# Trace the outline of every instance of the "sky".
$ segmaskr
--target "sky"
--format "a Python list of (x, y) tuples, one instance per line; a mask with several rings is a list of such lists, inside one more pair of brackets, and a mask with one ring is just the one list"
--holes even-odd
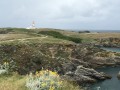
[(97, 30), (120, 30), (120, 0), (0, 0), (0, 27), (29, 27), (32, 23), (34, 20), (35, 22), (36, 27), (41, 28), (54, 28), (65, 29), (84, 30), (90, 30), (88, 29)]

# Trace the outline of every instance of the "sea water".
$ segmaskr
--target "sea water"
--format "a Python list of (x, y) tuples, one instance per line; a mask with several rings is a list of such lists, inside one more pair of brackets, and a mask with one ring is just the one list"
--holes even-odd
[(120, 52), (120, 48), (108, 47), (101, 47), (101, 49), (108, 51), (116, 52)]
[[(97, 71), (102, 72), (104, 72), (112, 76), (112, 79), (104, 80), (105, 81), (100, 81), (92, 85), (90, 85), (89, 90), (120, 90), (120, 80), (118, 80), (117, 75), (120, 70), (120, 66), (118, 67), (106, 67), (98, 69), (97, 70)], [(119, 53), (120, 52), (120, 48), (109, 48), (103, 47), (101, 48), (108, 51), (117, 52)]]
[(97, 71), (102, 72), (104, 72), (112, 76), (112, 79), (104, 80), (105, 81), (100, 81), (97, 83), (90, 86), (89, 90), (120, 90), (120, 80), (118, 80), (117, 75), (120, 70), (120, 67), (104, 67), (106, 68), (97, 69)]

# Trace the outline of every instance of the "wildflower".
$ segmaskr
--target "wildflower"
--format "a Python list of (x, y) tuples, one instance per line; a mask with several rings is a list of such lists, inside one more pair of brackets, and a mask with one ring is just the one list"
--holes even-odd
[(39, 72), (37, 70), (36, 72), (36, 76), (38, 77), (39, 76)]
[(31, 90), (54, 90), (60, 87), (62, 82), (61, 82), (59, 77), (57, 73), (55, 72), (54, 72), (47, 70), (43, 70), (41, 71), (38, 72), (37, 70), (35, 76), (34, 74), (33, 76), (31, 72), (30, 74), (27, 81), (26, 82), (26, 86)]
[(55, 84), (54, 83), (54, 81), (51, 81), (51, 85)]
[(54, 86), (50, 86), (49, 90), (55, 90)]
[(62, 81), (59, 81), (58, 84), (61, 85), (62, 83)]
[(44, 87), (46, 86), (46, 83), (42, 83), (41, 86)]
[(58, 74), (55, 72), (50, 71), (50, 74), (56, 76)]

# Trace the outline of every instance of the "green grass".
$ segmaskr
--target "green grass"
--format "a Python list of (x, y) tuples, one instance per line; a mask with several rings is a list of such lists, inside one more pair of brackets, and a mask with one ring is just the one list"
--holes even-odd
[(55, 31), (41, 31), (37, 34), (40, 34), (52, 36), (55, 38), (66, 40), (72, 41), (76, 43), (81, 43), (81, 39), (79, 38), (72, 37), (64, 35), (59, 32)]
[[(32, 36), (36, 37), (37, 36), (41, 36), (41, 34), (47, 34), (45, 35), (49, 36), (47, 35), (52, 36), (55, 38), (67, 40), (77, 43), (81, 43), (81, 42), (85, 43), (86, 42), (88, 43), (96, 41), (96, 39), (105, 38), (112, 38), (110, 37), (116, 38), (120, 38), (120, 33), (82, 33), (70, 31), (58, 29), (46, 28), (33, 29), (17, 28), (0, 28), (0, 32), (4, 33), (5, 31), (5, 33), (20, 34), (26, 34), (32, 37)], [(37, 33), (41, 33), (40, 35)]]
[[(5, 40), (1, 39), (3, 40), (0, 42), (1, 45), (15, 45), (28, 44), (38, 44), (49, 43), (53, 44), (51, 43), (56, 44), (54, 43), (59, 44), (73, 44), (73, 42), (71, 41), (59, 39), (48, 36), (43, 36), (39, 37), (35, 36), (37, 37), (28, 37), (30, 36), (26, 37), (28, 36), (22, 37), (19, 38), (19, 36), (19, 34), (17, 38), (11, 38), (13, 37), (7, 38), (7, 37), (3, 39)], [(20, 35), (20, 36), (24, 36), (22, 35)]]
[[(58, 44), (60, 43), (65, 44), (63, 43), (68, 44), (72, 43), (74, 42), (65, 39), (64, 41), (62, 38), (55, 38), (51, 36), (47, 35), (43, 35), (39, 34), (38, 35), (39, 29), (32, 30), (28, 29), (20, 28), (3, 28), (5, 29), (0, 29), (0, 31), (7, 31), (10, 33), (4, 34), (0, 34), (0, 44), (14, 44), (12, 45), (18, 44), (22, 44), (27, 43), (25, 44), (32, 43), (58, 43)], [(57, 34), (55, 33), (54, 33), (55, 35)], [(70, 38), (73, 39), (75, 38)]]

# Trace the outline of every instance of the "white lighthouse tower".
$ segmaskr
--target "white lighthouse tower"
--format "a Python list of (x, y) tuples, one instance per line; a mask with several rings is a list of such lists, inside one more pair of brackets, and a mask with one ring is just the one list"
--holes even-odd
[(35, 29), (35, 22), (33, 20), (32, 24), (32, 28), (30, 29)]
[(35, 24), (35, 22), (33, 21), (31, 26), (26, 28), (27, 29), (36, 29)]

